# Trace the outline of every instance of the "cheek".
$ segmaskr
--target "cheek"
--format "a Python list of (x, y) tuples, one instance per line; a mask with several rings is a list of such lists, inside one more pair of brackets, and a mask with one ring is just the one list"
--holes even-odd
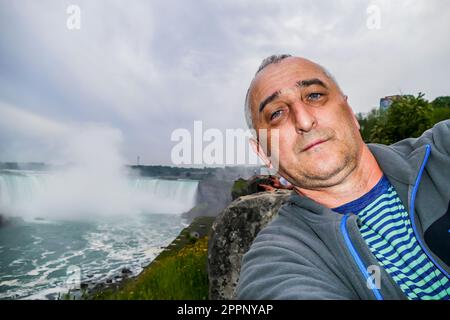
[(280, 130), (279, 147), (280, 152), (283, 152), (283, 154), (290, 154), (294, 152), (294, 147), (297, 143), (298, 136), (294, 131), (288, 130)]
[(342, 127), (343, 124), (350, 125), (354, 126), (354, 117), (353, 112), (349, 106), (345, 104), (339, 103), (334, 102), (336, 101), (331, 101), (325, 106), (323, 108), (317, 109), (316, 118), (319, 119), (319, 123), (323, 125), (321, 126), (337, 127), (335, 126)]
[(269, 136), (268, 143), (268, 149), (270, 150), (277, 147), (280, 148), (284, 148), (284, 149), (291, 144), (293, 139), (295, 139), (295, 134), (289, 134), (290, 132), (289, 128), (285, 127), (280, 127), (282, 128), (275, 128), (263, 129), (262, 132), (261, 138), (264, 136), (268, 135)]
[(297, 137), (295, 133), (294, 134), (288, 130), (280, 129), (279, 133), (278, 142), (277, 144), (276, 139), (276, 135), (272, 135), (270, 140), (269, 149), (271, 152), (270, 158), (273, 163), (281, 164), (281, 165), (290, 163), (294, 161), (296, 156), (294, 151)]

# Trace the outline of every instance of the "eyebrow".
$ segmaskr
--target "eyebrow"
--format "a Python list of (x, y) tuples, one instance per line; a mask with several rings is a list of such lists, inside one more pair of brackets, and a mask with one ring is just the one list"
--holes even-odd
[[(315, 78), (311, 79), (301, 80), (296, 82), (296, 86), (302, 88), (307, 87), (313, 85), (318, 85), (323, 87), (327, 89), (327, 87), (324, 82), (319, 79)], [(281, 93), (280, 89), (266, 98), (260, 103), (259, 108), (259, 112), (262, 112), (266, 105), (270, 103), (274, 100), (278, 98)]]
[(324, 82), (319, 79), (315, 78), (311, 79), (303, 80), (296, 82), (296, 83), (298, 87), (307, 87), (313, 85), (319, 85), (327, 89), (327, 87)]

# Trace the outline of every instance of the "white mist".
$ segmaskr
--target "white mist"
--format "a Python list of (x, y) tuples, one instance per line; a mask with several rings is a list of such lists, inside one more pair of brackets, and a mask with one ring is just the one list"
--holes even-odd
[(63, 219), (71, 219), (123, 215), (130, 216), (140, 213), (180, 213), (188, 210), (195, 205), (197, 182), (193, 181), (168, 181), (132, 176), (125, 166), (125, 161), (121, 154), (120, 149), (124, 138), (119, 130), (106, 126), (88, 125), (65, 130), (56, 140), (61, 154), (54, 156), (62, 165), (57, 170), (44, 174), (34, 174), (31, 181), (25, 182), (31, 184), (25, 192), (31, 193), (29, 197), (25, 197), (18, 203), (14, 203), (7, 209), (15, 215)]

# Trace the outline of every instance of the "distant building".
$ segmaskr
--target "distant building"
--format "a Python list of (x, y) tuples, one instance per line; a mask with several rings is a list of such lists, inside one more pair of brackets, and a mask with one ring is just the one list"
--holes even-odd
[(399, 99), (403, 97), (412, 97), (412, 95), (390, 95), (392, 96), (387, 96), (383, 98), (380, 99), (380, 104), (379, 106), (381, 110), (385, 110), (389, 108), (390, 106), (394, 101)]
[(400, 96), (402, 95), (390, 95), (392, 96), (387, 96), (383, 98), (380, 99), (380, 109), (384, 110), (390, 107), (390, 106), (393, 102), (394, 101), (402, 97)]

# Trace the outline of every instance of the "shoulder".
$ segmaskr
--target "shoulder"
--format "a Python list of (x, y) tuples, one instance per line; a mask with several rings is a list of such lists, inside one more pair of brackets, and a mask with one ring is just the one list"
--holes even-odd
[(409, 138), (398, 142), (391, 145), (392, 148), (399, 151), (403, 153), (410, 153), (424, 145), (430, 145), (432, 149), (438, 151), (442, 153), (450, 154), (450, 120), (445, 120), (436, 124), (431, 128), (425, 131), (420, 137), (414, 138)]
[[(236, 296), (241, 299), (339, 299), (352, 296), (352, 294), (340, 279), (336, 275), (336, 269), (338, 265), (332, 255), (328, 252), (320, 239), (306, 223), (300, 219), (296, 221), (281, 214), (258, 234), (250, 249), (243, 257), (238, 284), (236, 290)], [(330, 265), (335, 266), (331, 272)]]

